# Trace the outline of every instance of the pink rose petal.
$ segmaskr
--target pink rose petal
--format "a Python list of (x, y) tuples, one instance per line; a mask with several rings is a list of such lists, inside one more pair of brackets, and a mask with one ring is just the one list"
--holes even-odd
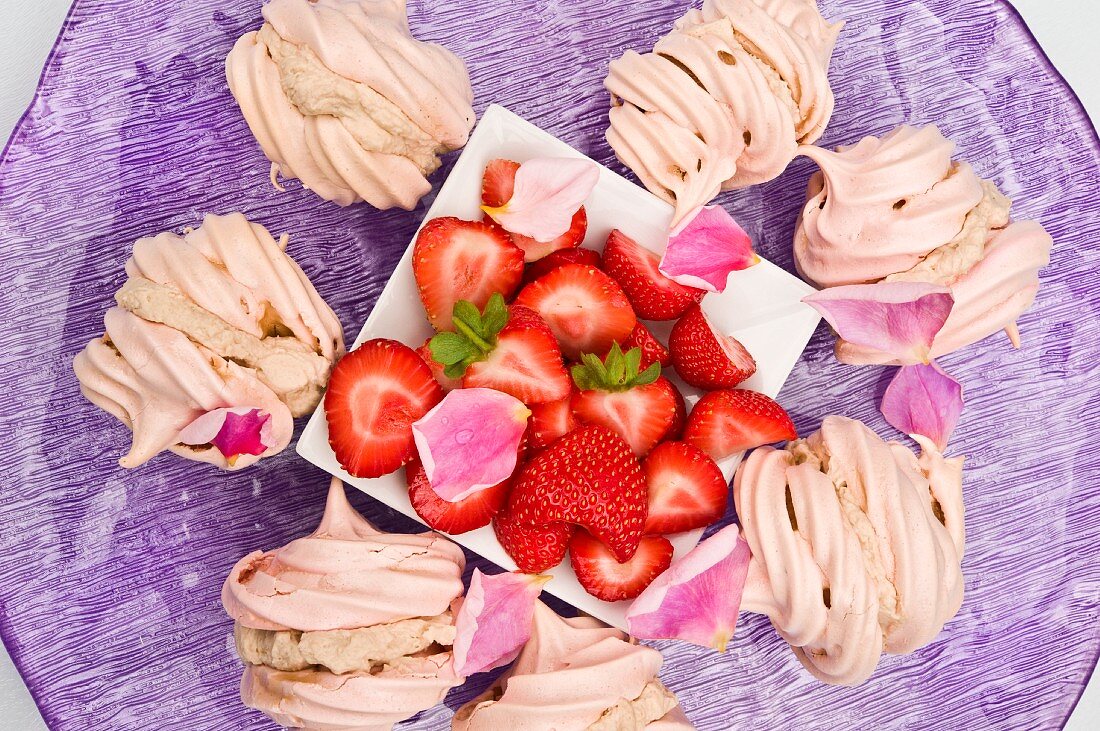
[(519, 446), (531, 412), (522, 402), (510, 395), (488, 388), (454, 389), (435, 407), (412, 425), (415, 444), (427, 476), (435, 492), (448, 502), (457, 502), (479, 491), (498, 484), (510, 476), (516, 467)]
[(482, 210), (507, 231), (543, 242), (553, 241), (570, 229), (572, 218), (593, 190), (599, 178), (599, 167), (589, 160), (569, 158), (534, 158), (521, 164), (516, 173), (512, 197), (501, 207), (482, 206)]
[(191, 445), (213, 444), (231, 463), (238, 455), (261, 455), (271, 446), (271, 415), (256, 408), (242, 407), (212, 409), (205, 413), (186, 426), (180, 433), (178, 439), (180, 443)]
[(749, 268), (760, 261), (754, 251), (751, 238), (721, 206), (706, 206), (699, 209), (695, 216), (671, 235), (659, 267), (660, 272), (679, 284), (712, 292), (724, 292), (729, 273)]
[(935, 443), (941, 452), (945, 450), (948, 441), (956, 425), (964, 404), (962, 385), (933, 362), (901, 367), (886, 389), (880, 408), (888, 423), (906, 434), (923, 436)]
[(890, 354), (903, 364), (927, 363), (932, 343), (950, 314), (955, 300), (948, 288), (920, 282), (887, 282), (883, 283), (832, 287), (810, 295), (802, 300), (820, 312), (841, 338), (856, 345), (873, 348)]
[(475, 568), (468, 591), (455, 618), (456, 636), (452, 649), (455, 675), (465, 677), (506, 665), (515, 659), (530, 637), (536, 599), (550, 577), (516, 573), (487, 575)]
[(730, 525), (712, 535), (675, 563), (640, 594), (626, 614), (630, 634), (642, 639), (679, 639), (723, 652), (734, 632), (746, 579), (751, 554), (747, 543), (740, 535), (738, 526)]

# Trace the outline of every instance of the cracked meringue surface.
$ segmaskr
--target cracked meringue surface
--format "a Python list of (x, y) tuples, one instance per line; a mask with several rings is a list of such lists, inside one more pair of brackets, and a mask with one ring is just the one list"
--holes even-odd
[(432, 188), (426, 177), (439, 167), (441, 154), (464, 146), (475, 119), (472, 105), (473, 95), (465, 65), (459, 58), (437, 44), (418, 41), (410, 34), (404, 0), (273, 0), (263, 7), (264, 26), (241, 37), (226, 60), (228, 84), (251, 130), (272, 164), (272, 177), (296, 178), (321, 197), (345, 206), (362, 200), (379, 209), (398, 207), (410, 210)]
[(648, 54), (629, 51), (611, 63), (605, 85), (612, 97), (607, 139), (620, 161), (632, 170), (652, 193), (676, 206), (674, 225), (723, 190), (741, 188), (776, 178), (794, 158), (799, 144), (815, 142), (823, 133), (835, 104), (826, 71), (841, 24), (830, 24), (823, 19), (814, 0), (705, 0), (701, 8), (690, 10)]
[(853, 685), (863, 682), (873, 673), (882, 652), (905, 655), (931, 642), (960, 608), (963, 593), (962, 560), (964, 541), (961, 458), (945, 459), (930, 441), (918, 438), (923, 451), (919, 458), (898, 442), (885, 442), (861, 422), (837, 416), (827, 416), (819, 431), (782, 449), (766, 447), (755, 450), (740, 468), (734, 480), (735, 507), (752, 554), (742, 609), (767, 615), (805, 667), (816, 677), (827, 683)]
[[(866, 137), (857, 144), (832, 151), (806, 145), (799, 151), (816, 162), (821, 169), (810, 178), (807, 199), (794, 237), (795, 266), (806, 280), (820, 287), (895, 281), (925, 282), (950, 287), (956, 301), (950, 316), (932, 345), (931, 357), (940, 357), (1004, 329), (1017, 345), (1016, 319), (1031, 306), (1039, 287), (1038, 271), (1048, 264), (1053, 240), (1036, 221), (1011, 221), (1011, 202), (992, 182), (981, 179), (968, 163), (951, 159), (956, 146), (931, 125), (923, 127), (902, 126), (882, 138)], [(850, 364), (893, 364), (894, 358), (885, 352), (839, 340), (836, 357)]]
[(463, 682), (452, 671), (450, 647), (454, 639), (452, 606), (463, 594), (464, 555), (457, 546), (438, 534), (387, 534), (378, 531), (350, 506), (341, 481), (331, 480), (324, 517), (314, 533), (269, 552), (253, 552), (239, 561), (223, 584), (222, 603), (235, 622), (235, 639), (239, 654), (246, 665), (241, 687), (243, 703), (292, 728), (337, 730), (384, 729), (440, 702), (449, 689)]
[[(212, 463), (224, 469), (239, 469), (284, 449), (293, 434), (293, 418), (310, 413), (320, 401), (331, 367), (344, 350), (341, 324), (299, 267), (285, 252), (286, 237), (277, 242), (265, 228), (236, 213), (224, 216), (206, 215), (201, 226), (180, 235), (168, 232), (138, 240), (126, 265), (127, 280), (115, 296), (116, 305), (105, 314), (105, 335), (90, 342), (73, 362), (83, 395), (133, 430), (131, 450), (119, 461), (123, 467), (138, 467), (166, 448), (186, 458)], [(223, 407), (254, 407), (271, 416), (271, 443), (262, 455), (240, 455), (231, 460), (211, 445), (192, 446), (180, 443), (179, 432), (202, 414)]]

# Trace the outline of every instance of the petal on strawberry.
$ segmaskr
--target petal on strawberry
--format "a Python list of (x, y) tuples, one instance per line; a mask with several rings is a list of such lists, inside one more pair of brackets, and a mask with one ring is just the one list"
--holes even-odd
[(455, 617), (456, 636), (453, 646), (454, 671), (457, 676), (464, 677), (498, 668), (513, 661), (530, 638), (536, 600), (550, 577), (511, 573), (487, 575), (475, 568), (468, 591)]
[(630, 634), (642, 639), (679, 639), (723, 652), (735, 629), (751, 556), (747, 542), (739, 534), (739, 526), (730, 525), (703, 541), (653, 582), (635, 601), (628, 611), (627, 620)]
[(724, 514), (727, 507), (729, 492), (727, 481), (718, 466), (706, 453), (694, 446), (681, 442), (666, 442), (657, 446), (642, 463), (648, 491), (648, 514), (644, 531), (648, 534), (672, 534), (705, 527), (719, 520)]
[(570, 544), (571, 563), (578, 580), (588, 593), (603, 601), (613, 602), (635, 598), (670, 566), (674, 551), (672, 544), (666, 538), (655, 536), (646, 536), (641, 539), (637, 550), (630, 560), (623, 562), (617, 561), (615, 556), (607, 547), (581, 529), (574, 536)]
[(716, 330), (706, 317), (699, 304), (692, 304), (675, 324), (670, 335), (669, 344), (670, 355), (673, 366), (682, 379), (689, 384), (705, 390), (726, 389), (734, 388), (755, 373), (757, 366), (755, 360), (739, 341)]
[(613, 230), (607, 240), (603, 254), (604, 269), (622, 288), (640, 318), (648, 320), (669, 320), (678, 318), (693, 304), (698, 303), (707, 292), (703, 290), (685, 286), (670, 279), (659, 271), (660, 258), (618, 230)]
[(570, 228), (574, 215), (594, 188), (599, 178), (599, 168), (591, 161), (578, 158), (534, 158), (521, 164), (516, 172), (512, 196), (501, 206), (483, 206), (483, 210), (508, 232), (528, 237), (540, 242), (549, 242), (565, 234)]
[(566, 555), (569, 543), (575, 529), (573, 525), (560, 522), (535, 525), (521, 523), (509, 510), (507, 505), (493, 518), (493, 527), (498, 540), (505, 551), (515, 562), (519, 570), (525, 573), (542, 573), (560, 564)]
[(744, 389), (712, 391), (698, 401), (689, 415), (683, 439), (705, 452), (716, 461), (762, 445), (795, 439), (797, 435), (789, 416), (779, 404), (764, 394)]
[(659, 266), (660, 272), (679, 284), (711, 292), (723, 292), (730, 273), (748, 268), (759, 262), (759, 258), (754, 252), (751, 238), (721, 206), (706, 206), (699, 209), (694, 217), (671, 235)]
[(906, 434), (923, 436), (931, 440), (941, 452), (945, 449), (948, 441), (957, 423), (964, 404), (962, 385), (934, 363), (922, 364), (901, 367), (887, 387), (879, 408), (889, 424)]
[(511, 476), (496, 486), (477, 492), (458, 502), (449, 502), (440, 497), (432, 487), (421, 464), (415, 459), (405, 466), (406, 482), (409, 489), (410, 503), (419, 517), (429, 526), (435, 530), (455, 535), (486, 526), (504, 506), (512, 483)]

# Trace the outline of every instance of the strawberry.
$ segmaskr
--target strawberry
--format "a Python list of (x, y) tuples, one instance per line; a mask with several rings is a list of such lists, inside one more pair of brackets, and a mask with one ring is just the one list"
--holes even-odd
[(635, 598), (670, 566), (674, 550), (672, 544), (665, 538), (657, 536), (646, 536), (641, 539), (637, 551), (631, 559), (623, 563), (618, 562), (613, 554), (601, 543), (582, 530), (578, 530), (569, 544), (571, 563), (579, 582), (588, 593), (603, 601), (613, 602)]
[(461, 379), (448, 378), (444, 372), (444, 365), (436, 361), (432, 356), (430, 348), (431, 337), (429, 338), (415, 351), (430, 368), (435, 379), (440, 385), (445, 393), (455, 389), (463, 387)]
[[(502, 540), (506, 550), (519, 544), (519, 551), (529, 551), (533, 542), (540, 538), (548, 542), (539, 555), (554, 558), (560, 546), (557, 542), (565, 535), (561, 531), (550, 534), (555, 525), (570, 524), (582, 527), (607, 546), (618, 560), (625, 561), (635, 554), (646, 517), (646, 490), (642, 471), (628, 444), (612, 431), (597, 425), (587, 425), (575, 429), (538, 453), (525, 465), (509, 497), (503, 518), (508, 543)], [(528, 556), (508, 551), (518, 563)], [(518, 525), (518, 530), (511, 530), (510, 522)]]
[(641, 367), (645, 368), (654, 363), (658, 363), (664, 368), (671, 364), (670, 354), (668, 350), (652, 333), (646, 326), (639, 321), (623, 345), (624, 350), (629, 350), (636, 347), (640, 348), (642, 353)]
[(460, 534), (488, 525), (496, 513), (503, 507), (512, 483), (510, 478), (494, 486), (478, 492), (457, 502), (446, 501), (433, 490), (421, 463), (415, 459), (405, 466), (406, 481), (409, 491), (409, 499), (416, 513), (433, 529), (452, 534)]
[(599, 253), (591, 249), (579, 247), (558, 250), (527, 266), (524, 274), (523, 281), (524, 286), (544, 276), (555, 269), (570, 263), (582, 264), (602, 269), (602, 259)]
[[(580, 246), (587, 232), (587, 216), (583, 205), (574, 214), (568, 231), (552, 241), (543, 242), (517, 234), (511, 234), (511, 239), (524, 253), (526, 262), (533, 262), (541, 259), (553, 252)], [(482, 203), (486, 206), (496, 208), (504, 205), (512, 198), (516, 173), (520, 163), (504, 159), (495, 159), (490, 161), (485, 170), (482, 186)], [(487, 214), (484, 221), (500, 228)]]
[(715, 330), (707, 319), (700, 306), (696, 304), (691, 306), (673, 327), (669, 341), (672, 364), (682, 379), (689, 384), (705, 390), (732, 389), (754, 374), (757, 367), (754, 359), (739, 341)]
[(639, 318), (650, 320), (670, 320), (678, 318), (688, 307), (701, 301), (706, 291), (682, 285), (668, 278), (659, 271), (660, 257), (617, 230), (613, 230), (607, 240), (603, 254), (604, 270), (620, 285), (632, 304)]
[(795, 439), (797, 435), (793, 424), (785, 410), (772, 399), (763, 394), (748, 390), (739, 389), (715, 391), (706, 394), (694, 407), (688, 419), (683, 440), (701, 449), (717, 461), (745, 450), (766, 444)]
[(682, 442), (666, 442), (657, 446), (643, 462), (648, 492), (648, 515), (644, 530), (648, 534), (671, 534), (705, 527), (722, 518), (727, 506), (728, 484), (717, 464), (699, 448)]
[(556, 401), (529, 405), (531, 412), (528, 429), (529, 445), (532, 449), (540, 449), (550, 444), (575, 428), (576, 424), (571, 408), (571, 398), (566, 398)]
[(678, 388), (673, 389), (676, 404), (673, 419), (668, 431), (661, 440), (663, 441), (674, 441), (680, 439), (686, 426), (688, 412), (684, 398)]
[(443, 393), (428, 367), (414, 350), (394, 340), (376, 339), (364, 343), (341, 359), (333, 369), (324, 400), (324, 406), (329, 429), (329, 441), (340, 465), (353, 476), (369, 478), (382, 476), (396, 470), (415, 456), (415, 449), (411, 424), (425, 414), (442, 399)]
[(624, 342), (636, 325), (636, 317), (627, 298), (613, 279), (594, 267), (580, 264), (567, 264), (554, 270), (523, 288), (515, 300), (515, 304), (535, 309), (545, 320), (557, 338), (563, 354), (572, 359), (578, 359), (582, 353), (605, 353), (614, 342)]
[(494, 293), (481, 313), (471, 302), (460, 301), (454, 306), (453, 317), (455, 332), (440, 332), (429, 341), (430, 356), (443, 366), (443, 377), (461, 380), (463, 387), (479, 387), (490, 388), (507, 393), (527, 403), (537, 403), (560, 400), (567, 397), (571, 387), (554, 334), (537, 313), (522, 306), (508, 307), (499, 293)]
[(505, 504), (505, 508), (493, 518), (494, 531), (501, 546), (515, 562), (521, 572), (536, 574), (544, 572), (560, 564), (564, 558), (571, 538), (575, 530), (574, 526), (567, 523), (550, 523), (534, 526), (518, 523)]
[(668, 432), (673, 423), (676, 407), (673, 384), (661, 376), (661, 366), (656, 362), (640, 372), (641, 348), (635, 348), (624, 354), (616, 342), (604, 362), (592, 354), (583, 355), (582, 363), (572, 368), (572, 376), (578, 390), (574, 391), (571, 403), (573, 414), (579, 422), (602, 425), (625, 439), (639, 458), (645, 456)]
[(412, 266), (420, 297), (430, 322), (438, 330), (450, 329), (453, 305), (460, 300), (472, 301), (477, 308), (484, 307), (494, 292), (510, 298), (521, 282), (523, 270), (523, 252), (514, 245), (505, 232), (480, 222), (464, 221), (450, 216), (429, 220), (418, 233), (413, 249)]

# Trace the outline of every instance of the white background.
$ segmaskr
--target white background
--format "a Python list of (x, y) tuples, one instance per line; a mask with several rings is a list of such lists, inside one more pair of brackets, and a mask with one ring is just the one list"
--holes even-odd
[[(36, 86), (41, 68), (59, 30), (70, 0), (0, 0), (0, 140), (6, 138), (29, 102)], [(1021, 12), (1055, 64), (1078, 93), (1094, 120), (1100, 120), (1100, 55), (1094, 35), (1100, 27), (1100, 3), (1095, 0), (1014, 0), (1014, 4)], [(46, 728), (5, 651), (0, 651), (0, 728), (39, 731)], [(1094, 678), (1067, 728), (1071, 731), (1089, 731), (1100, 728), (1100, 681)]]

